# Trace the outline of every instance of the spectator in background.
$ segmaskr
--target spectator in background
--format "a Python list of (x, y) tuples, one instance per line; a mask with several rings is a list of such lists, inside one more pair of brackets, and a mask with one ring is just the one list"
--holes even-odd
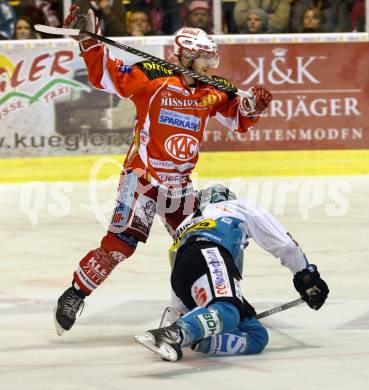
[(117, 36), (122, 36), (127, 35), (126, 24), (126, 10), (121, 0), (99, 0), (95, 1), (92, 1), (90, 6), (94, 11), (96, 16), (98, 17), (103, 35), (112, 37)]
[(302, 21), (305, 13), (308, 9), (317, 8), (321, 11), (321, 32), (349, 32), (351, 28), (349, 17), (348, 6), (347, 2), (344, 0), (295, 0), (292, 7), (291, 24), (291, 32), (295, 32), (297, 33), (302, 32), (303, 26)]
[(247, 34), (261, 34), (266, 32), (268, 27), (268, 15), (264, 9), (260, 8), (256, 8), (248, 11), (247, 14), (246, 24), (245, 29), (240, 31), (240, 33)]
[(133, 36), (141, 36), (152, 35), (152, 32), (150, 18), (148, 13), (142, 10), (135, 10), (131, 12), (128, 20), (127, 29), (128, 35)]
[(306, 11), (305, 12), (302, 22), (303, 27), (302, 32), (305, 33), (316, 33), (321, 32), (321, 11), (317, 8), (313, 8)]
[(234, 9), (234, 19), (239, 33), (244, 30), (247, 23), (247, 14), (251, 9), (262, 8), (268, 15), (268, 22), (267, 33), (279, 33), (284, 32), (288, 29), (290, 18), (290, 0), (238, 0)]
[(18, 18), (15, 24), (14, 34), (13, 35), (12, 39), (20, 40), (31, 39), (39, 39), (41, 38), (40, 34), (39, 34), (34, 30), (32, 21), (26, 16), (21, 16), (23, 17)]
[[(28, 0), (8, 0), (3, 2), (5, 3), (5, 2), (12, 7), (15, 12), (15, 14), (17, 18), (21, 16), (22, 16), (24, 8), (27, 6), (28, 2)], [(0, 0), (0, 4), (2, 1), (3, 0)]]
[(210, 5), (209, 5), (208, 1), (190, 1), (187, 6), (188, 10), (188, 14), (186, 24), (186, 26), (190, 27), (199, 28), (203, 30), (208, 34), (212, 33), (213, 29), (213, 23)]
[(54, 27), (61, 27), (63, 18), (61, 4), (58, 0), (29, 0), (25, 5), (21, 7), (21, 12), (20, 16), (26, 16), (35, 24), (42, 24)]
[(343, 0), (330, 0), (335, 22), (335, 28), (334, 32), (350, 32), (352, 31), (351, 26), (349, 8), (349, 2), (351, 1)]
[(222, 1), (222, 29), (223, 33), (228, 34), (235, 34), (238, 32), (234, 19), (233, 12), (234, 14), (234, 9), (236, 2), (234, 1)]
[(365, 32), (365, 0), (356, 0), (352, 6), (350, 14), (351, 24), (351, 31), (356, 32)]
[(127, 35), (128, 24), (126, 27), (126, 22), (132, 12), (139, 9), (148, 14), (152, 31), (155, 35), (162, 34), (171, 35), (181, 27), (180, 16), (180, 4), (184, 0), (94, 0), (74, 0), (73, 2), (77, 1), (83, 12), (87, 12), (89, 7), (93, 9), (102, 23), (102, 31), (105, 35), (116, 36)]
[(0, 40), (4, 40), (11, 39), (13, 35), (16, 17), (15, 13), (11, 6), (10, 6), (4, 1), (0, 1)]
[(180, 0), (129, 0), (129, 10), (134, 10), (138, 9), (145, 10), (149, 14), (152, 30), (156, 34), (160, 34), (171, 35), (175, 33), (181, 27), (180, 12), (180, 3), (184, 2)]

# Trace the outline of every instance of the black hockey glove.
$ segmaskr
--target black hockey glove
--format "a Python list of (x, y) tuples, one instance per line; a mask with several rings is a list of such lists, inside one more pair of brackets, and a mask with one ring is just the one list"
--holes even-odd
[(306, 268), (299, 272), (294, 276), (293, 281), (296, 290), (300, 293), (301, 297), (312, 309), (317, 310), (323, 305), (328, 295), (329, 291), (328, 287), (324, 280), (320, 278), (320, 274), (317, 270), (317, 265), (311, 264)]

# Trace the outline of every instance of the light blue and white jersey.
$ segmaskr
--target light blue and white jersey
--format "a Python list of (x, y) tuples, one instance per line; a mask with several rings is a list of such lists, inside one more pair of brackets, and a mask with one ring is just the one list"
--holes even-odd
[(301, 249), (288, 232), (268, 211), (252, 201), (244, 200), (234, 200), (208, 204), (204, 209), (187, 217), (177, 229), (174, 242), (170, 250), (170, 258), (173, 266), (178, 249), (192, 236), (200, 237), (220, 245), (229, 251), (241, 275), (243, 270), (243, 260), (244, 250), (250, 238), (254, 239), (258, 245), (280, 259), (282, 264), (290, 269), (293, 274), (309, 266), (307, 260)]

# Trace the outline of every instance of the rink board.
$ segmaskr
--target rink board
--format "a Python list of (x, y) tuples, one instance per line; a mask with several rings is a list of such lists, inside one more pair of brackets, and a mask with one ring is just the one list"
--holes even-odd
[[(203, 151), (320, 150), (369, 149), (369, 130), (368, 126), (369, 108), (367, 102), (369, 98), (367, 65), (369, 61), (368, 34), (350, 34), (252, 35), (225, 35), (215, 37), (221, 58), (220, 67), (215, 71), (245, 91), (254, 85), (262, 85), (271, 91), (273, 99), (254, 128), (245, 133), (235, 133), (212, 118), (207, 124), (201, 147)], [(126, 153), (132, 138), (132, 128), (136, 113), (134, 102), (91, 88), (85, 64), (80, 56), (77, 42), (71, 39), (11, 41), (0, 42), (0, 71), (2, 78), (0, 84), (0, 156), (14, 158), (50, 156), (70, 156)], [(173, 37), (122, 38), (119, 41), (166, 60), (174, 61), (172, 50)], [(111, 47), (112, 54), (123, 60), (125, 65), (120, 71), (129, 71), (131, 65), (143, 59)], [(218, 96), (211, 93), (192, 103), (204, 107), (215, 104)], [(167, 108), (175, 107), (177, 97), (170, 95), (176, 100), (161, 100), (160, 104)], [(162, 91), (169, 96), (173, 91)]]
[[(358, 175), (369, 174), (369, 150), (340, 150), (326, 151), (274, 151), (252, 152), (201, 152), (198, 164), (194, 172), (193, 177), (205, 178), (243, 176), (275, 176)], [(99, 179), (105, 179), (113, 175), (118, 175), (121, 169), (121, 165), (124, 160), (124, 156), (115, 155), (107, 156), (93, 156), (59, 157), (53, 157), (6, 159), (0, 159), (0, 183), (15, 183), (31, 181), (83, 181), (95, 176)]]

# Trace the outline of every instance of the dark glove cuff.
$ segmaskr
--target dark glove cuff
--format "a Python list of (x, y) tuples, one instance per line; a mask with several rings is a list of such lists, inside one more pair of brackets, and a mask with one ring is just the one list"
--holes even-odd
[(316, 280), (320, 278), (320, 275), (317, 269), (317, 266), (311, 263), (308, 267), (296, 273), (293, 279), (294, 285), (297, 291), (301, 292), (301, 289), (305, 290), (314, 286)]

